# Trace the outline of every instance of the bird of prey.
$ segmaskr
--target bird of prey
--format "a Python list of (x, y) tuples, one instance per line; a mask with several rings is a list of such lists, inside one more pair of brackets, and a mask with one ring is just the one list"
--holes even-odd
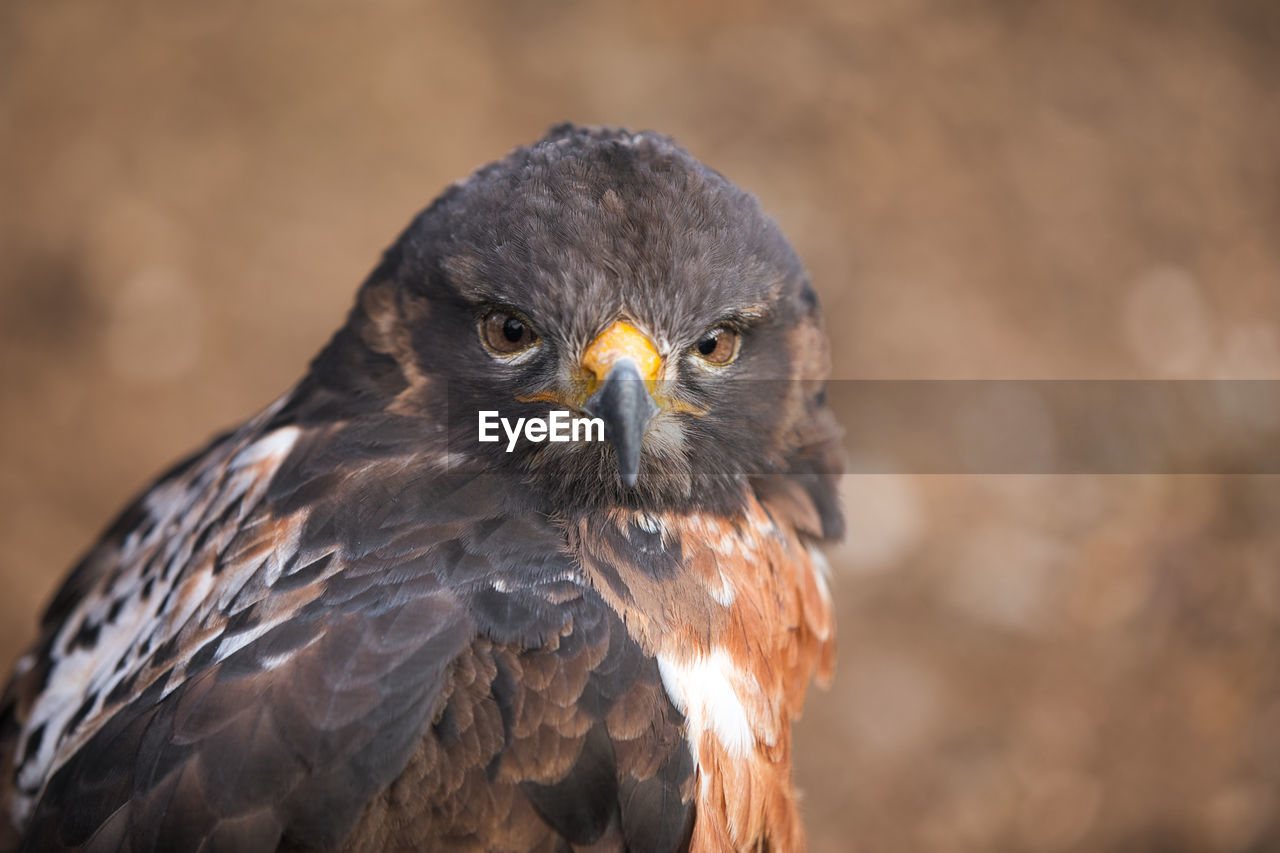
[[(254, 417), (174, 467), (125, 509), (60, 586), (0, 702), (0, 849), (65, 850), (793, 851), (805, 844), (790, 769), (790, 728), (810, 679), (829, 675), (833, 652), (833, 609), (818, 544), (840, 536), (838, 429), (821, 393), (829, 358), (815, 293), (793, 249), (754, 199), (663, 135), (565, 125), (448, 188), (399, 236), (361, 287), (349, 316), (298, 384)], [(479, 440), (481, 413), (531, 423), (557, 411), (600, 420), (601, 440), (549, 441), (531, 428), (497, 442)]]

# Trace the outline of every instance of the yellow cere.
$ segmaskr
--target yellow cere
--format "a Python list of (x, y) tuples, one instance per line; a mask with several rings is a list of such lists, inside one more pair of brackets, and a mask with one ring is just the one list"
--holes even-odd
[(618, 320), (598, 336), (587, 349), (582, 358), (582, 366), (593, 376), (596, 383), (603, 381), (616, 362), (625, 357), (631, 358), (636, 364), (641, 375), (651, 387), (658, 377), (661, 360), (656, 348), (644, 334), (624, 321)]

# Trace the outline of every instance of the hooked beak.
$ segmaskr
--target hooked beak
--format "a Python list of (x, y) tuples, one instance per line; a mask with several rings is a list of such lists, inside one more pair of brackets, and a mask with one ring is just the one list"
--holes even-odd
[(593, 394), (585, 401), (584, 408), (589, 415), (601, 418), (605, 425), (605, 436), (615, 449), (621, 478), (628, 487), (634, 487), (638, 478), (643, 439), (649, 423), (659, 410), (649, 389), (657, 380), (660, 358), (652, 343), (640, 332), (620, 319), (594, 340), (582, 357), (582, 366), (593, 376), (596, 387)]

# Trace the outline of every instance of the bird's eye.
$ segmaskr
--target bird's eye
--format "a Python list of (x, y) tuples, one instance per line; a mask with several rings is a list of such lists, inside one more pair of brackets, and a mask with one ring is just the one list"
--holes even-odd
[(729, 364), (737, 357), (739, 346), (740, 337), (738, 333), (729, 327), (721, 326), (710, 330), (694, 345), (693, 350), (703, 360), (712, 365), (721, 366)]
[(525, 350), (537, 341), (537, 337), (529, 324), (521, 317), (508, 310), (494, 309), (487, 313), (481, 321), (480, 332), (482, 340), (489, 350), (498, 356), (510, 356)]

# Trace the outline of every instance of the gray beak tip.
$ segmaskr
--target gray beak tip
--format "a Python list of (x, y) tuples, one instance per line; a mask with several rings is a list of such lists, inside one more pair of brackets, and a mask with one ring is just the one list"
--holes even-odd
[(644, 436), (649, 423), (658, 411), (635, 362), (626, 357), (618, 361), (610, 370), (599, 388), (586, 403), (585, 408), (588, 414), (602, 419), (605, 424), (605, 436), (614, 447), (618, 460), (619, 473), (625, 485), (630, 488), (637, 484)]

